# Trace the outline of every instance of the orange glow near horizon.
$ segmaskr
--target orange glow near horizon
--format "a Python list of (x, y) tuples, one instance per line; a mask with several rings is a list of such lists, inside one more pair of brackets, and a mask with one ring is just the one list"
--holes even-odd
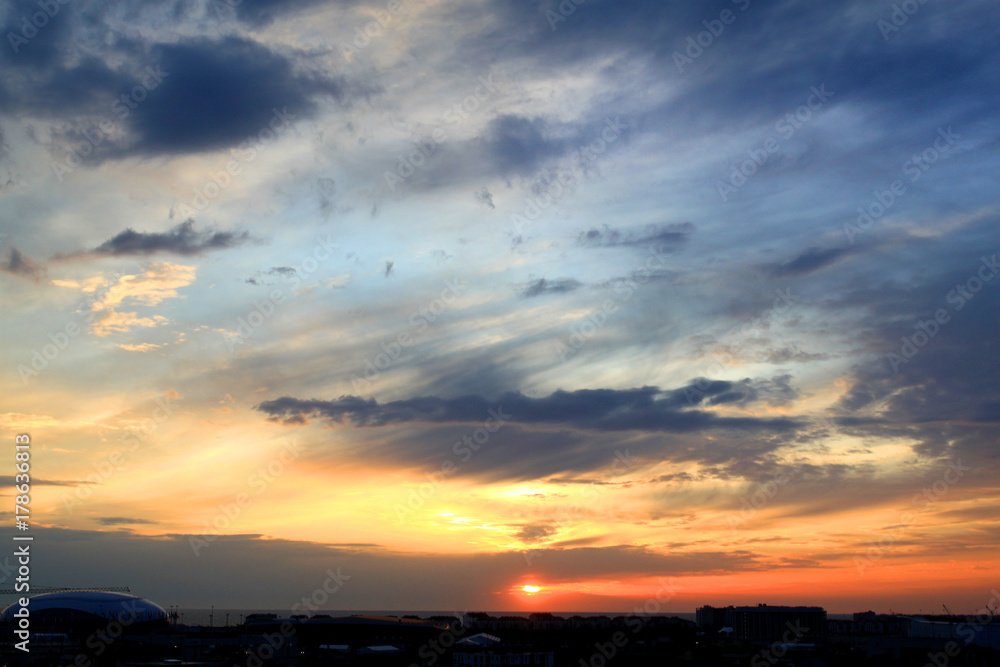
[[(242, 423), (257, 417), (243, 406), (219, 418), (211, 406), (188, 406), (185, 392), (168, 391), (119, 402), (88, 420), (72, 415), (59, 419), (38, 406), (15, 416), (50, 430), (32, 460), (59, 484), (37, 486), (32, 501), (46, 526), (79, 528), (156, 539), (173, 534), (261, 535), (261, 539), (319, 543), (379, 558), (443, 559), (455, 563), (493, 556), (511, 572), (481, 592), (523, 611), (630, 611), (655, 607), (665, 613), (692, 611), (703, 604), (822, 604), (835, 613), (857, 611), (862, 606), (919, 610), (922, 599), (939, 598), (970, 613), (982, 606), (982, 592), (996, 587), (988, 544), (973, 546), (975, 536), (995, 531), (999, 521), (982, 510), (1000, 500), (996, 485), (954, 484), (939, 496), (916, 501), (896, 470), (909, 450), (904, 441), (886, 440), (879, 447), (853, 454), (853, 439), (808, 456), (814, 465), (847, 461), (864, 463), (885, 477), (888, 491), (860, 505), (847, 496), (840, 505), (804, 494), (795, 479), (761, 493), (753, 482), (714, 477), (695, 465), (660, 461), (613, 476), (612, 460), (593, 478), (542, 479), (534, 482), (484, 481), (470, 475), (431, 480), (424, 467), (392, 465), (376, 457), (350, 458), (363, 439), (348, 429), (289, 430), (278, 426), (253, 427)], [(120, 434), (157, 408), (156, 399), (167, 401), (176, 416), (157, 424), (132, 447)], [(332, 440), (344, 451), (346, 461), (333, 465), (312, 455)], [(607, 561), (595, 570), (568, 554), (578, 549), (607, 554)], [(924, 462), (923, 473), (933, 480), (944, 465)], [(170, 503), (159, 502), (162, 487), (176, 491)], [(208, 412), (226, 424), (203, 428)], [(673, 594), (664, 593), (662, 579), (677, 581)], [(521, 554), (535, 551), (540, 559), (528, 565)], [(644, 479), (678, 479), (687, 480), (639, 484)], [(202, 472), (191, 478), (190, 465)]]

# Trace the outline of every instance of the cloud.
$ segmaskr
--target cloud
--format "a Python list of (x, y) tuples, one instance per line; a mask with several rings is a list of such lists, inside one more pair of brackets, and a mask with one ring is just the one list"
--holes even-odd
[(671, 224), (648, 225), (640, 231), (636, 230), (622, 230), (611, 228), (606, 225), (599, 229), (591, 229), (578, 235), (578, 244), (589, 247), (608, 247), (633, 246), (650, 247), (661, 253), (676, 248), (686, 242), (695, 231), (695, 226), (689, 222)]
[(248, 232), (202, 230), (198, 231), (194, 229), (195, 221), (188, 220), (163, 233), (136, 232), (133, 228), (128, 228), (91, 250), (59, 257), (60, 259), (76, 257), (84, 255), (97, 256), (147, 256), (159, 253), (170, 253), (185, 256), (200, 255), (210, 251), (228, 249), (250, 242), (252, 238)]
[(261, 285), (265, 284), (263, 280), (263, 276), (269, 276), (278, 275), (284, 278), (289, 278), (296, 275), (296, 270), (291, 267), (279, 266), (281, 267), (272, 267), (266, 271), (262, 272), (258, 272), (255, 276), (245, 279), (246, 284)]
[(772, 276), (781, 278), (788, 277), (794, 277), (809, 274), (831, 265), (852, 254), (861, 250), (861, 246), (849, 246), (845, 247), (821, 249), (813, 247), (806, 250), (790, 261), (780, 264), (769, 265), (764, 267)]
[(474, 199), (479, 203), (491, 209), (496, 209), (495, 205), (493, 201), (493, 196), (487, 187), (483, 186), (480, 190), (474, 192)]
[(558, 532), (558, 527), (545, 523), (538, 523), (520, 526), (518, 531), (515, 536), (518, 540), (524, 543), (534, 543), (542, 541)]
[(91, 326), (93, 334), (99, 337), (104, 337), (116, 333), (126, 333), (137, 327), (143, 327), (150, 328), (158, 326), (167, 322), (167, 318), (156, 315), (149, 317), (141, 317), (135, 312), (118, 312), (111, 309), (97, 313)]
[(791, 385), (791, 375), (785, 374), (768, 380), (756, 379), (758, 380), (745, 379), (738, 381), (711, 381), (706, 378), (700, 378), (682, 390), (675, 390), (670, 396), (679, 399), (681, 395), (693, 405), (705, 405), (714, 406), (736, 404), (741, 405), (761, 401), (765, 401), (773, 405), (784, 405), (797, 398), (799, 394)]
[[(51, 486), (74, 487), (79, 486), (80, 482), (55, 480), (46, 480), (32, 477), (31, 481), (31, 485), (36, 486)], [(4, 476), (0, 474), (0, 483), (7, 487), (13, 487), (15, 484), (15, 476), (11, 475)]]
[(112, 282), (100, 276), (82, 281), (57, 281), (58, 286), (76, 289), (90, 295), (91, 325), (93, 333), (98, 336), (127, 332), (136, 327), (155, 327), (167, 322), (168, 318), (160, 314), (140, 315), (137, 311), (121, 312), (121, 306), (156, 306), (169, 299), (180, 298), (178, 290), (191, 284), (196, 278), (197, 268), (192, 266), (164, 262), (151, 264), (140, 274), (118, 275)]
[(129, 116), (129, 124), (134, 136), (125, 153), (142, 155), (187, 153), (226, 148), (273, 130), (284, 131), (289, 123), (316, 112), (318, 96), (341, 100), (347, 95), (347, 85), (342, 81), (296, 72), (291, 60), (254, 41), (237, 37), (226, 37), (221, 39), (192, 39), (170, 44), (159, 44), (152, 49), (154, 60), (169, 74)]
[[(120, 39), (112, 43), (85, 44), (75, 40), (74, 32), (86, 32), (76, 6), (66, 6), (27, 45), (41, 57), (29, 57), (27, 50), (10, 59), (8, 48), (0, 56), (11, 60), (0, 80), (0, 106), (10, 113), (19, 112), (59, 121), (53, 127), (53, 140), (69, 153), (78, 147), (83, 129), (102, 140), (91, 142), (84, 161), (97, 162), (134, 156), (177, 155), (233, 148), (244, 142), (262, 142), (291, 129), (294, 124), (317, 113), (321, 99), (345, 102), (356, 87), (320, 69), (300, 67), (295, 54), (279, 54), (261, 43), (245, 37), (190, 37), (162, 44)], [(39, 9), (29, 3), (27, 16)], [(136, 89), (142, 90), (141, 100), (132, 96)], [(371, 92), (369, 83), (356, 89)], [(245, 153), (258, 150), (248, 144)]]
[(119, 348), (129, 351), (140, 352), (145, 352), (162, 347), (160, 344), (148, 343), (143, 343), (141, 344), (118, 344)]
[(561, 155), (568, 149), (568, 143), (562, 140), (546, 138), (549, 133), (548, 123), (540, 118), (529, 118), (511, 114), (504, 114), (490, 121), (485, 133), (485, 145), (487, 154), (494, 164), (498, 174), (505, 175), (515, 173), (524, 175), (532, 173), (547, 159)]
[[(22, 21), (26, 16), (29, 20), (39, 9), (39, 5), (29, 0), (12, 0), (6, 4), (5, 18), (7, 23), (0, 28), (8, 43), (4, 49), (0, 50), (0, 64), (5, 68), (23, 67), (40, 70), (57, 63), (61, 58), (70, 44), (72, 25), (72, 12), (64, 6), (60, 6), (60, 10), (47, 18), (44, 29), (38, 30), (32, 38), (23, 42), (10, 40), (10, 34), (22, 37), (23, 26)], [(0, 84), (0, 92), (4, 88)]]
[(7, 258), (0, 263), (0, 271), (38, 283), (42, 282), (46, 276), (47, 272), (44, 265), (37, 262), (21, 252), (15, 247), (11, 247), (7, 253)]
[(238, 19), (252, 28), (259, 29), (268, 26), (277, 19), (311, 7), (322, 5), (328, 6), (333, 5), (340, 9), (346, 6), (361, 4), (360, 0), (336, 0), (332, 3), (324, 0), (243, 0), (239, 2), (234, 2), (235, 12)]
[[(351, 578), (336, 594), (337, 606), (361, 609), (376, 598), (392, 609), (489, 608), (496, 605), (497, 595), (524, 577), (526, 563), (524, 551), (458, 554), (417, 552), (404, 553), (383, 549), (279, 539), (256, 535), (219, 535), (195, 557), (191, 543), (198, 536), (181, 534), (143, 536), (128, 530), (73, 530), (41, 528), (38, 536), (53, 548), (39, 552), (33, 564), (41, 574), (60, 572), (71, 581), (95, 581), (111, 572), (153, 601), (184, 599), (193, 607), (207, 608), (221, 599), (230, 600), (234, 607), (254, 608), (265, 607), (284, 608), (313, 591), (331, 569)], [(547, 548), (532, 550), (531, 573), (548, 583), (620, 579), (624, 577), (677, 576), (763, 570), (768, 564), (759, 554), (745, 550), (688, 550), (665, 553), (642, 547), (609, 546), (605, 547)], [(635, 601), (601, 597), (592, 602), (597, 610), (631, 609)], [(250, 589), (244, 584), (264, 571), (272, 574)]]
[(151, 264), (143, 273), (120, 276), (91, 307), (95, 311), (108, 311), (126, 302), (152, 306), (156, 305), (167, 299), (179, 297), (177, 290), (190, 284), (195, 280), (197, 269), (193, 266), (163, 262)]
[(131, 525), (154, 525), (159, 522), (144, 519), (124, 517), (102, 517), (95, 520), (99, 523), (106, 526)]
[(580, 282), (574, 279), (567, 278), (552, 280), (548, 280), (541, 278), (522, 285), (519, 289), (519, 295), (523, 298), (530, 298), (550, 294), (568, 293), (576, 290), (582, 286)]
[[(971, 279), (979, 280), (979, 270), (990, 262), (997, 263), (997, 254), (984, 255), (978, 246), (948, 258), (952, 270), (920, 280), (863, 286), (842, 298), (841, 307), (862, 308), (873, 316), (863, 331), (869, 361), (856, 364), (849, 379), (849, 387), (837, 402), (838, 420), (848, 431), (866, 437), (901, 438), (911, 442), (916, 453), (930, 457), (959, 456), (984, 464), (997, 461), (996, 427), (1000, 420), (1000, 389), (994, 379), (1000, 375), (1000, 356), (996, 355), (995, 344), (1000, 308), (1000, 274), (994, 274), (974, 295), (966, 288)], [(934, 320), (938, 312), (948, 319), (942, 324)]]
[(578, 428), (605, 431), (644, 430), (682, 433), (713, 428), (752, 428), (784, 431), (796, 427), (797, 421), (785, 418), (720, 417), (714, 413), (690, 409), (691, 403), (723, 404), (757, 399), (758, 395), (747, 398), (744, 391), (734, 390), (734, 383), (717, 381), (704, 384), (696, 383), (682, 389), (663, 391), (655, 387), (624, 390), (601, 389), (597, 390), (558, 391), (544, 398), (532, 398), (516, 392), (505, 393), (492, 402), (477, 394), (448, 399), (429, 396), (379, 403), (374, 399), (346, 396), (333, 400), (303, 400), (286, 396), (257, 404), (255, 409), (268, 415), (270, 420), (290, 424), (304, 424), (309, 416), (320, 417), (334, 423), (349, 421), (359, 427), (376, 427), (409, 422), (436, 423), (481, 423), (495, 412), (506, 414), (511, 422), (523, 424), (563, 424)]

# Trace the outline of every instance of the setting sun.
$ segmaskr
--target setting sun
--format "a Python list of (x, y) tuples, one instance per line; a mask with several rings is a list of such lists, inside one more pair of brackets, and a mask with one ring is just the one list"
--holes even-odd
[(522, 589), (525, 593), (530, 593), (528, 594), (536, 593), (540, 591), (540, 587), (532, 585), (524, 585)]

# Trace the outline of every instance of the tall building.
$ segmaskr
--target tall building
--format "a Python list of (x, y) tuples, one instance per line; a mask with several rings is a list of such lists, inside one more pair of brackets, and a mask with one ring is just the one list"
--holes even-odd
[(721, 608), (706, 605), (696, 610), (696, 624), (706, 629), (717, 630), (732, 625), (732, 616), (733, 606)]
[(810, 607), (770, 606), (763, 603), (756, 606), (734, 607), (731, 612), (734, 633), (737, 640), (790, 643), (810, 643), (825, 639), (827, 630), (827, 612), (821, 607)]

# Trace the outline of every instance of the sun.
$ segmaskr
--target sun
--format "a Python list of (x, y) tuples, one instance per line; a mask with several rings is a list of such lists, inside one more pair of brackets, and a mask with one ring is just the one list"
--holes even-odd
[(537, 593), (542, 589), (538, 586), (527, 584), (522, 587), (523, 591), (528, 594), (532, 594)]

